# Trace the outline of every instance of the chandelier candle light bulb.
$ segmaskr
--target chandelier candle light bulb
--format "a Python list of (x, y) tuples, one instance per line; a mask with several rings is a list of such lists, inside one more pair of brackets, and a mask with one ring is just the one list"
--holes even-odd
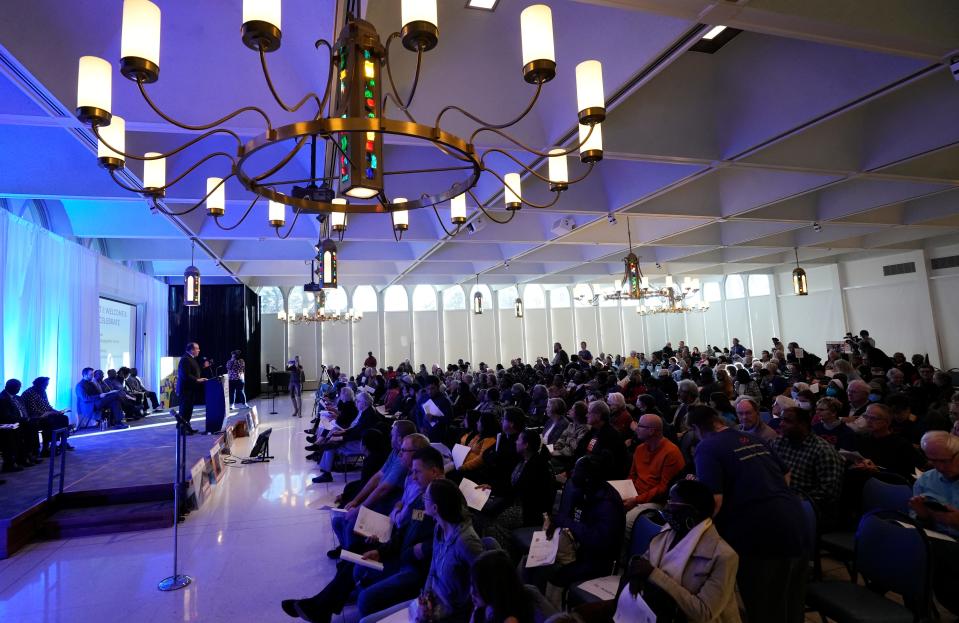
[(281, 43), (281, 0), (243, 0), (243, 12), (242, 39), (245, 45), (255, 51), (259, 50), (262, 45), (263, 52), (272, 52), (279, 48)]
[(548, 165), (549, 187), (550, 191), (561, 192), (568, 189), (568, 166), (565, 150), (561, 148), (556, 148), (549, 151)]
[(109, 62), (101, 58), (93, 56), (83, 56), (79, 60), (76, 115), (82, 122), (102, 126), (110, 124), (112, 103), (112, 89), (111, 66)]
[(156, 158), (144, 160), (143, 169), (143, 183), (144, 189), (154, 196), (163, 196), (164, 192), (162, 189), (165, 184), (165, 179), (166, 167), (165, 158), (157, 158), (160, 154), (156, 152), (146, 152), (145, 158)]
[(578, 115), (580, 124), (587, 125), (604, 121), (606, 114), (605, 101), (601, 63), (596, 60), (588, 60), (578, 64), (575, 71), (576, 79)]
[(579, 125), (580, 155), (580, 161), (587, 164), (602, 160), (603, 156), (602, 133), (602, 124), (597, 122), (594, 126)]
[[(206, 202), (206, 208), (209, 215), (215, 217), (223, 216), (225, 213), (225, 185), (222, 178), (214, 177), (209, 177), (206, 181), (206, 188), (208, 195)], [(271, 220), (274, 217), (270, 216)]]
[[(342, 232), (346, 230), (347, 226), (347, 216), (346, 212), (330, 212), (330, 221), (333, 231)], [(333, 198), (332, 203), (336, 205), (347, 205), (347, 200), (343, 198)]]
[[(408, 210), (402, 209), (397, 209), (392, 211), (393, 226), (395, 231), (406, 231), (409, 227), (409, 217)], [(406, 203), (408, 199), (401, 197), (396, 197), (393, 202), (394, 205), (399, 204)]]
[(556, 67), (554, 47), (551, 9), (545, 4), (536, 4), (528, 7), (521, 12), (521, 35), (524, 79), (530, 84), (539, 84), (547, 82), (555, 77)]
[(113, 170), (123, 168), (125, 160), (123, 155), (106, 146), (106, 142), (121, 152), (125, 152), (125, 120), (118, 116), (113, 116), (110, 125), (101, 128), (99, 132), (103, 140), (98, 140), (98, 146), (97, 153), (99, 164), (105, 168)]
[(452, 197), (450, 204), (450, 216), (452, 224), (460, 225), (466, 222), (466, 198), (465, 193)]
[(122, 14), (121, 47), (121, 73), (129, 79), (146, 83), (157, 82), (159, 72), (161, 12), (158, 6), (148, 0), (124, 0)]
[(401, 7), (402, 28), (401, 34), (404, 47), (413, 52), (430, 50), (435, 47), (438, 41), (437, 0), (402, 0)]
[(507, 210), (512, 211), (521, 209), (522, 205), (522, 201), (521, 178), (519, 173), (509, 173), (504, 176), (504, 194), (505, 206)]
[(285, 205), (281, 203), (269, 200), (268, 213), (269, 226), (276, 228), (283, 226), (285, 222)]

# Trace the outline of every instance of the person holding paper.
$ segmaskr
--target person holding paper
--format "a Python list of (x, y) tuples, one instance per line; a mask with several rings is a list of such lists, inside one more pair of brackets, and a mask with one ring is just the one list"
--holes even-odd
[(954, 615), (959, 615), (959, 596), (954, 588), (959, 585), (959, 530), (959, 437), (944, 431), (929, 431), (921, 439), (921, 447), (933, 469), (925, 471), (914, 484), (914, 496), (909, 501), (910, 510), (920, 524), (952, 537), (952, 542), (941, 539), (929, 539), (934, 567), (933, 581), (936, 598)]
[(332, 482), (332, 471), (337, 456), (342, 456), (361, 453), (363, 448), (361, 441), (363, 435), (366, 431), (377, 428), (382, 418), (373, 406), (373, 398), (368, 392), (360, 392), (355, 399), (356, 408), (358, 412), (354, 419), (345, 430), (335, 431), (320, 443), (310, 445), (306, 449), (315, 452), (322, 452), (320, 463), (321, 474), (313, 479), (314, 483)]
[(619, 556), (625, 530), (625, 513), (620, 494), (606, 481), (608, 454), (586, 455), (577, 461), (566, 486), (573, 489), (564, 493), (559, 512), (554, 515), (548, 515), (544, 527), (548, 538), (562, 538), (557, 531), (561, 529), (576, 546), (571, 561), (565, 560), (548, 566), (526, 569), (523, 561), (525, 580), (539, 588), (553, 601), (561, 590), (577, 582), (607, 575)]
[[(538, 526), (542, 521), (543, 514), (551, 511), (555, 497), (555, 480), (546, 455), (542, 451), (540, 434), (528, 429), (521, 432), (516, 442), (516, 449), (520, 459), (513, 471), (506, 487), (492, 488), (492, 496), (481, 511), (474, 516), (474, 523), (481, 534), (495, 538), (503, 547), (512, 545), (512, 531), (525, 526)], [(477, 485), (481, 488), (491, 489), (490, 485)]]
[(282, 610), (292, 617), (301, 617), (309, 621), (329, 623), (334, 613), (340, 613), (356, 594), (358, 608), (362, 616), (378, 611), (405, 600), (415, 598), (424, 584), (429, 569), (435, 521), (424, 513), (423, 494), (430, 483), (443, 477), (443, 461), (441, 455), (433, 448), (427, 446), (414, 453), (410, 473), (405, 483), (403, 501), (391, 512), (392, 536), (388, 543), (367, 542), (365, 551), (352, 562), (342, 558), (337, 564), (336, 575), (324, 589), (311, 598), (299, 600), (288, 599), (281, 603)]
[(587, 416), (588, 408), (586, 402), (578, 401), (573, 403), (568, 412), (569, 423), (553, 444), (551, 465), (555, 472), (564, 472), (570, 469), (574, 461), (574, 455), (580, 442), (590, 430), (587, 424)]
[(634, 613), (650, 608), (659, 620), (670, 621), (681, 618), (692, 623), (737, 623), (741, 621), (736, 592), (737, 554), (720, 536), (711, 519), (714, 508), (713, 496), (708, 487), (696, 481), (685, 480), (679, 482), (670, 490), (668, 503), (662, 513), (669, 526), (653, 538), (645, 555), (633, 557), (624, 573), (616, 600), (591, 608), (591, 614), (597, 619), (605, 615), (616, 621), (636, 620)]
[(638, 496), (622, 501), (626, 512), (626, 535), (630, 534), (633, 524), (646, 504), (664, 502), (670, 482), (680, 474), (685, 467), (685, 461), (678, 446), (663, 436), (663, 421), (659, 416), (652, 414), (644, 414), (636, 425), (635, 432), (639, 444), (634, 452), (629, 473), (629, 478), (635, 487)]
[(446, 433), (453, 413), (452, 404), (441, 387), (441, 383), (438, 377), (430, 375), (427, 379), (427, 388), (429, 399), (420, 406), (416, 419), (419, 430), (423, 431), (434, 442), (445, 442)]
[(472, 526), (465, 508), (464, 498), (455, 484), (445, 479), (437, 479), (430, 483), (423, 497), (425, 513), (435, 520), (436, 526), (429, 572), (420, 597), (410, 602), (405, 602), (363, 618), (359, 623), (374, 623), (406, 609), (410, 621), (428, 621), (438, 623), (445, 621), (463, 621), (468, 619), (471, 611), (470, 587), (470, 568), (483, 550), (482, 542)]
[(472, 474), (483, 467), (483, 454), (495, 445), (499, 426), (495, 414), (490, 411), (481, 412), (477, 411), (469, 411), (466, 417), (467, 430), (460, 439), (460, 444), (469, 447), (469, 451), (460, 467), (450, 472), (447, 477), (457, 483), (465, 476), (473, 478)]

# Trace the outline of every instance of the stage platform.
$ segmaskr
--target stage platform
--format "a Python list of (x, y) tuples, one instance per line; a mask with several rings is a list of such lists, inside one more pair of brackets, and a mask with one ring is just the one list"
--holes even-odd
[[(0, 558), (6, 557), (34, 537), (58, 537), (61, 528), (39, 527), (55, 512), (91, 533), (92, 528), (80, 515), (85, 515), (95, 522), (97, 514), (92, 508), (115, 503), (119, 511), (132, 508), (148, 510), (147, 514), (138, 516), (125, 511), (116, 514), (128, 516), (130, 529), (142, 529), (136, 517), (148, 517), (169, 525), (172, 520), (172, 486), (175, 476), (175, 421), (168, 412), (161, 412), (131, 424), (129, 429), (102, 431), (87, 429), (71, 437), (69, 442), (77, 449), (67, 453), (62, 504), (46, 502), (50, 460), (56, 460), (55, 470), (59, 470), (59, 458), (48, 458), (41, 464), (16, 473), (2, 474), (7, 483), (0, 486)], [(258, 420), (255, 408), (232, 411), (224, 423), (224, 433), (213, 435), (198, 434), (186, 437), (186, 480), (194, 474), (219, 478), (223, 470), (212, 470), (219, 450), (227, 447), (240, 422), (240, 433)], [(197, 409), (192, 422), (196, 428), (202, 429), (204, 422), (202, 409)], [(123, 531), (123, 520), (109, 527), (107, 531)], [(75, 506), (85, 507), (84, 511), (76, 512)], [(54, 479), (55, 498), (58, 481)], [(210, 494), (208, 485), (203, 492)]]

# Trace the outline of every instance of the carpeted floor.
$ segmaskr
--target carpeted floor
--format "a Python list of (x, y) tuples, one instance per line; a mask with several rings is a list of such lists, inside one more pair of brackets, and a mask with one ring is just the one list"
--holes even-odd
[[(90, 428), (70, 438), (70, 443), (77, 449), (66, 454), (65, 491), (80, 491), (133, 486), (172, 483), (175, 475), (175, 446), (176, 434), (173, 418), (165, 411), (133, 423), (129, 429), (99, 432)], [(7, 482), (0, 486), (0, 518), (8, 518), (19, 514), (46, 496), (51, 458), (47, 458), (41, 464), (16, 473), (9, 473), (0, 475)], [(189, 478), (189, 468), (201, 458), (207, 456), (217, 437), (199, 434), (187, 437), (187, 478)], [(201, 409), (193, 421), (195, 427), (202, 430), (203, 414)], [(232, 413), (232, 418), (244, 417), (245, 411)], [(55, 466), (55, 471), (59, 471), (59, 456)]]

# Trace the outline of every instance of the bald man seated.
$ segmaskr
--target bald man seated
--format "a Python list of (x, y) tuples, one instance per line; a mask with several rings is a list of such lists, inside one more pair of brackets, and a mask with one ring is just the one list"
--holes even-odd
[(628, 478), (634, 483), (638, 496), (623, 501), (627, 514), (627, 535), (631, 531), (634, 521), (643, 510), (658, 506), (665, 502), (671, 481), (683, 471), (685, 463), (681, 450), (672, 442), (663, 436), (663, 419), (654, 414), (645, 414), (633, 425), (639, 443), (634, 452)]

